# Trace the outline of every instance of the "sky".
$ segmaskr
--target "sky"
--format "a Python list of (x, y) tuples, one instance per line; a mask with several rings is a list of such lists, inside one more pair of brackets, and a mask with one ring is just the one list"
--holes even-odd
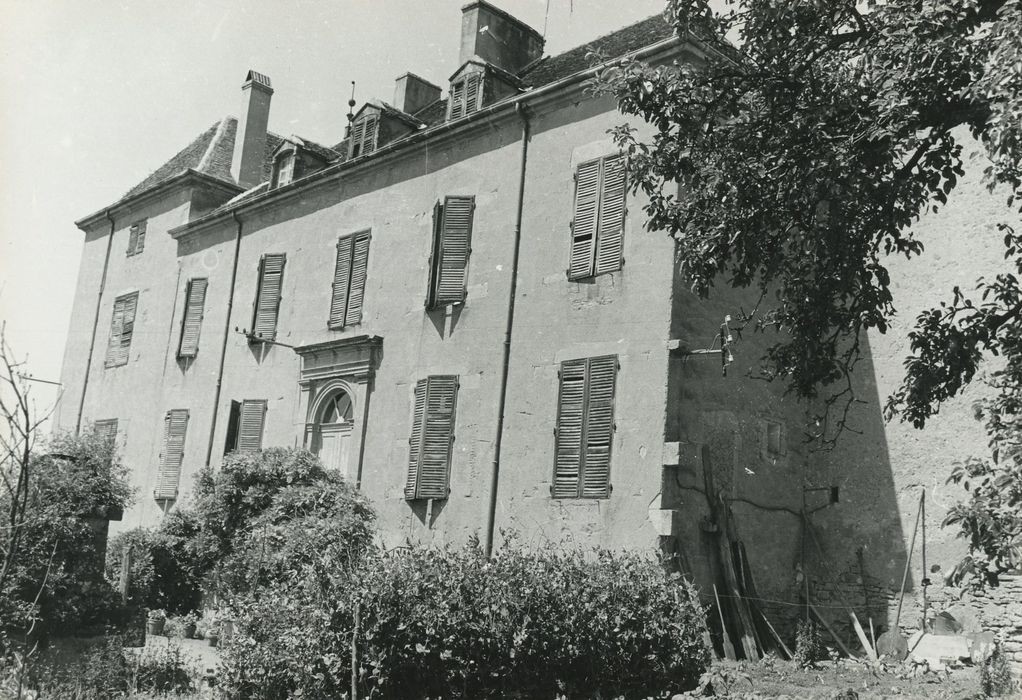
[[(73, 222), (112, 203), (221, 117), (241, 112), (241, 84), (249, 68), (270, 76), (274, 89), (269, 129), (282, 134), (297, 134), (328, 145), (341, 140), (352, 80), (356, 82), (356, 100), (392, 99), (395, 78), (409, 70), (443, 87), (457, 67), (462, 0), (130, 0), (0, 0), (0, 196), (0, 319), (6, 323), (6, 338), (34, 378), (59, 381), (83, 238)], [(555, 54), (664, 10), (664, 0), (490, 0), (547, 36), (546, 53)], [(45, 402), (55, 386), (35, 384), (36, 398)]]

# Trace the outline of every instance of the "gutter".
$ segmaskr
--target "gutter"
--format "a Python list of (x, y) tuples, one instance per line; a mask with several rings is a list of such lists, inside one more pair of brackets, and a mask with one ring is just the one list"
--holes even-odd
[(535, 106), (539, 98), (554, 97), (553, 93), (583, 81), (611, 63), (627, 59), (646, 59), (686, 43), (694, 48), (707, 53), (715, 53), (726, 59), (722, 53), (690, 33), (685, 40), (675, 36), (659, 41), (644, 48), (615, 58), (611, 61), (573, 74), (556, 81), (503, 100), (457, 120), (445, 122), (390, 143), (365, 156), (336, 164), (287, 185), (244, 200), (235, 207), (224, 211), (211, 213), (169, 231), (170, 235), (176, 239), (228, 219), (232, 211), (247, 212), (279, 199), (284, 199), (311, 184), (338, 178), (351, 172), (379, 165), (381, 157), (403, 149), (411, 144), (429, 140), (436, 136), (453, 132), (455, 134), (469, 129), (499, 113), (517, 111), (519, 104)]
[(102, 300), (104, 294), (115, 225), (115, 221), (111, 214), (111, 209), (107, 209), (104, 213), (106, 218), (109, 222), (108, 242), (105, 254), (101, 278), (97, 295), (95, 311), (92, 327), (90, 343), (81, 395), (76, 419), (75, 434), (80, 435), (82, 419), (94, 352), (95, 343)]
[(522, 123), (521, 153), (516, 215), (514, 230), (514, 242), (503, 349), (500, 389), (498, 403), (498, 415), (487, 518), (485, 546), (485, 557), (492, 556), (499, 482), (502, 441), (506, 408), (508, 381), (521, 243), (528, 148), (530, 137), (530, 122), (524, 101), (520, 101), (515, 104), (515, 110)]
[(236, 211), (231, 211), (232, 217), (236, 225), (236, 235), (234, 256), (227, 302), (226, 315), (223, 333), (223, 339), (215, 386), (213, 407), (209, 431), (209, 437), (205, 462), (206, 468), (210, 465), (218, 416), (226, 354), (230, 330), (231, 321), (242, 235), (242, 224)]

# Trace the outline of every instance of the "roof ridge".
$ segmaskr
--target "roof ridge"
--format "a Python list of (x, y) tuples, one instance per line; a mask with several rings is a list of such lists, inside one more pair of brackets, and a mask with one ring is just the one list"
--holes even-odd
[(226, 116), (220, 120), (217, 130), (210, 142), (206, 150), (195, 169), (201, 172), (205, 172), (213, 155), (223, 138), (226, 132), (230, 116)]

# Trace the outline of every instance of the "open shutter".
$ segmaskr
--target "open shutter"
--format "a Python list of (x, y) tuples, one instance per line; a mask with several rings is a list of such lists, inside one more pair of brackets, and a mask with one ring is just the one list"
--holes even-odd
[(237, 442), (237, 451), (242, 452), (252, 452), (261, 450), (265, 415), (267, 404), (266, 400), (244, 400), (241, 404), (240, 410), (239, 427)]
[(133, 328), (136, 315), (138, 294), (134, 293), (125, 297), (123, 307), (123, 322), (120, 337), (120, 364), (124, 364), (128, 362), (130, 347), (133, 336)]
[(259, 281), (253, 329), (256, 339), (263, 339), (272, 340), (275, 336), (282, 286), (282, 279), (285, 262), (285, 254), (267, 254), (262, 257), (260, 265)]
[(330, 312), (328, 328), (339, 328), (345, 326), (346, 310), (348, 297), (352, 257), (353, 239), (350, 235), (338, 240), (337, 247), (334, 280), (333, 280)]
[(417, 493), (418, 499), (440, 499), (447, 498), (449, 491), (449, 477), (452, 447), (454, 436), (454, 420), (458, 378), (452, 375), (430, 376), (427, 383), (425, 414)]
[(236, 450), (238, 446), (238, 436), (240, 424), (240, 413), (241, 403), (232, 399), (229, 414), (224, 449), (225, 455)]
[(131, 256), (135, 254), (139, 231), (138, 224), (132, 224), (129, 230), (129, 239), (126, 252), (127, 256)]
[(154, 497), (158, 500), (177, 499), (189, 412), (185, 409), (173, 409), (166, 413), (163, 446)]
[(208, 280), (204, 278), (197, 278), (189, 281), (186, 290), (186, 299), (178, 357), (194, 357), (197, 353), (198, 344), (204, 308)]
[(476, 73), (466, 77), (465, 82), (465, 114), (472, 114), (479, 109), (480, 103), (481, 74)]
[(613, 419), (613, 407), (617, 366), (617, 356), (589, 358), (584, 434), (584, 446), (581, 496), (585, 498), (605, 498), (609, 496), (611, 450), (614, 430)]
[(466, 294), (467, 274), (469, 257), (471, 250), (471, 237), (473, 222), (474, 196), (447, 196), (444, 201), (440, 237), (440, 256), (435, 303), (441, 305), (464, 302)]
[(353, 158), (362, 154), (361, 150), (365, 127), (365, 121), (360, 119), (356, 121), (352, 124), (351, 132), (349, 138), (349, 158)]
[(96, 434), (99, 438), (105, 441), (115, 441), (118, 427), (118, 419), (105, 419), (95, 421), (93, 427)]
[(345, 326), (355, 325), (361, 322), (365, 287), (367, 276), (367, 268), (370, 239), (369, 231), (355, 235), (351, 267), (350, 285), (344, 321)]
[(363, 143), (361, 151), (362, 154), (369, 154), (376, 150), (378, 138), (379, 120), (379, 114), (372, 113), (365, 116), (364, 121), (365, 123), (363, 137)]
[(551, 489), (553, 498), (572, 498), (578, 496), (581, 470), (586, 379), (586, 359), (565, 361), (561, 365), (559, 387), (558, 409), (555, 433), (555, 461), (553, 481)]
[(142, 253), (144, 249), (147, 227), (147, 220), (143, 220), (136, 223), (137, 233), (135, 240), (134, 254)]
[(601, 182), (595, 275), (621, 269), (626, 196), (626, 179), (625, 158), (622, 154), (605, 158), (603, 162), (603, 170)]
[(417, 496), (419, 472), (422, 450), (423, 424), (424, 423), (427, 387), (427, 379), (418, 380), (415, 389), (412, 428), (409, 442), (410, 446), (405, 495), (406, 500), (414, 500)]
[(119, 298), (114, 301), (111, 327), (105, 364), (106, 367), (111, 367), (123, 364), (120, 360), (121, 352), (121, 335), (123, 330), (124, 302), (123, 298)]
[(597, 230), (601, 163), (599, 159), (579, 164), (576, 174), (576, 185), (574, 213), (571, 229), (571, 244), (568, 274), (569, 279), (577, 279), (587, 277), (593, 274), (593, 264)]
[(449, 119), (452, 120), (462, 117), (465, 113), (465, 95), (466, 81), (462, 79), (451, 84), (449, 95)]

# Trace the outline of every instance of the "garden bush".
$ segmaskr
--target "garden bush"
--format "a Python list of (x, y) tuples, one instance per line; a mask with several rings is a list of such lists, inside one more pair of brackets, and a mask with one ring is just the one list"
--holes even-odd
[(351, 638), (356, 639), (360, 696), (384, 698), (467, 698), (509, 696), (550, 697), (565, 693), (574, 696), (637, 697), (694, 687), (710, 658), (702, 641), (704, 617), (693, 590), (679, 575), (666, 573), (657, 561), (639, 555), (575, 551), (530, 553), (512, 543), (488, 560), (477, 546), (455, 551), (412, 547), (368, 556), (353, 572), (339, 568), (326, 589), (306, 587), (277, 591), (254, 606), (240, 619), (243, 632), (225, 645), (221, 681), (234, 698), (267, 698), (300, 695), (307, 698), (336, 697), (351, 687)]

